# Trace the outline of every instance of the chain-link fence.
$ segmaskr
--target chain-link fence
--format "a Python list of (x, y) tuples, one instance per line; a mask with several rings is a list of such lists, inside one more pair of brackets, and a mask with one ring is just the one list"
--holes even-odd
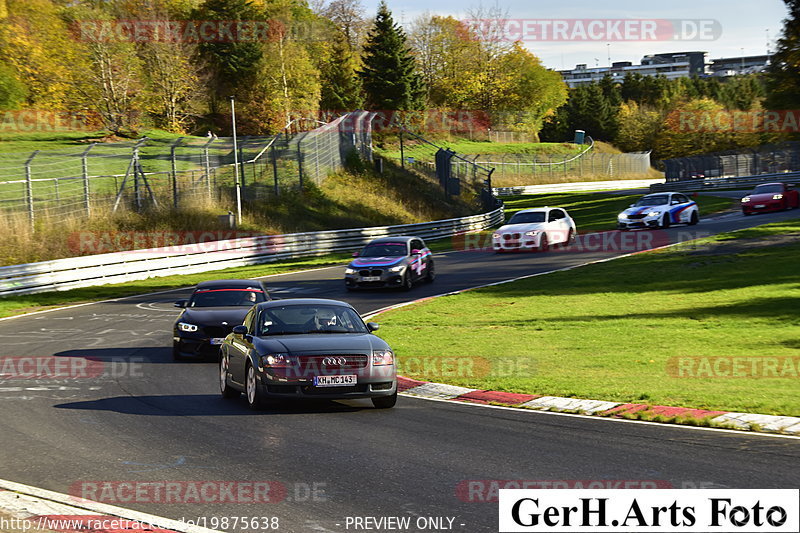
[(732, 177), (800, 171), (800, 142), (786, 142), (786, 143), (766, 145), (749, 149), (744, 149), (693, 156), (669, 159), (664, 160), (666, 182), (721, 177)]
[(25, 213), (31, 221), (79, 216), (123, 208), (144, 209), (150, 206), (183, 207), (196, 200), (216, 199), (235, 186), (237, 171), (245, 200), (255, 199), (293, 187), (301, 187), (306, 179), (318, 184), (330, 173), (342, 167), (350, 152), (354, 151), (371, 160), (371, 113), (355, 111), (309, 131), (293, 133), (299, 125), (291, 122), (281, 134), (267, 137), (243, 137), (238, 139), (236, 155), (232, 138), (192, 137), (164, 140), (144, 138), (136, 142), (90, 143), (67, 150), (39, 151), (28, 153), (0, 153), (0, 213)]
[(566, 158), (562, 155), (504, 154), (487, 154), (466, 156), (472, 161), (481, 165), (494, 167), (497, 182), (522, 182), (533, 184), (544, 181), (554, 183), (574, 178), (579, 180), (586, 179), (630, 178), (647, 176), (651, 165), (649, 152), (613, 154), (586, 151), (576, 156)]

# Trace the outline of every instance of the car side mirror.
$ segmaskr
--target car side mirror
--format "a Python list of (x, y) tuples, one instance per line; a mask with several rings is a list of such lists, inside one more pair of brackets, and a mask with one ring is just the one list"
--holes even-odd
[(360, 254), (359, 252), (354, 252), (352, 255), (353, 258), (358, 258)]
[(634, 207), (635, 204), (630, 204), (629, 207)]
[(175, 302), (174, 303), (174, 307), (179, 308), (185, 308), (187, 303), (187, 300), (180, 300)]
[(246, 325), (237, 325), (232, 329), (232, 333), (236, 335), (245, 335), (248, 333), (248, 329)]
[(417, 249), (412, 249), (411, 254), (414, 255), (420, 255), (422, 253), (421, 250)]
[(374, 322), (370, 322), (366, 324), (369, 331), (372, 332), (376, 331), (380, 328), (380, 324)]

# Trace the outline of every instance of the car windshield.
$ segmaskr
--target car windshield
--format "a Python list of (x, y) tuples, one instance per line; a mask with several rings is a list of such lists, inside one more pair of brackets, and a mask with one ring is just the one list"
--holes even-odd
[(515, 224), (538, 223), (545, 222), (545, 213), (537, 211), (538, 212), (523, 212), (517, 213), (510, 218), (508, 224)]
[(407, 248), (405, 243), (378, 243), (376, 244), (369, 244), (363, 249), (359, 256), (362, 257), (384, 257), (391, 256), (389, 257), (407, 256)]
[(646, 206), (651, 206), (667, 204), (669, 203), (669, 197), (666, 195), (650, 195), (642, 198), (636, 202), (635, 206), (639, 207)]
[(769, 184), (767, 185), (760, 185), (755, 188), (751, 194), (769, 194), (782, 193), (783, 189), (782, 185), (778, 184)]
[(254, 288), (222, 288), (218, 289), (197, 289), (191, 298), (187, 307), (193, 308), (210, 307), (251, 306), (260, 302), (266, 301), (265, 293), (260, 289)]
[(258, 336), (326, 333), (335, 334), (358, 333), (368, 333), (367, 329), (359, 315), (352, 309), (347, 306), (324, 305), (296, 305), (274, 306), (263, 310), (259, 316)]

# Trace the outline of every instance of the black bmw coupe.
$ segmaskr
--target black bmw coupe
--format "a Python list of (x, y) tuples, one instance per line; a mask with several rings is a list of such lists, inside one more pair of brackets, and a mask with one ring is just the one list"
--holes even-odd
[(219, 357), (219, 348), (226, 336), (232, 331), (233, 327), (242, 324), (244, 317), (254, 305), (271, 299), (264, 283), (256, 280), (216, 280), (199, 283), (190, 298), (175, 302), (175, 306), (183, 309), (173, 327), (173, 360), (180, 360), (186, 358), (202, 358), (216, 361)]

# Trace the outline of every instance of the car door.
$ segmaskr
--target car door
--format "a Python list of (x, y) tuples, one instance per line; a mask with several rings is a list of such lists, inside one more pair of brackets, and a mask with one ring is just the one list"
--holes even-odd
[(243, 325), (247, 326), (249, 335), (237, 335), (231, 334), (228, 338), (228, 358), (229, 370), (232, 380), (239, 384), (243, 384), (245, 379), (245, 368), (249, 352), (252, 347), (252, 336), (255, 332), (255, 325), (256, 307), (253, 307), (244, 318)]
[(686, 222), (690, 221), (691, 211), (689, 208), (691, 202), (688, 197), (682, 194), (674, 194), (672, 200), (673, 205), (678, 206), (671, 212), (674, 213), (672, 221), (679, 222)]
[(545, 228), (548, 243), (555, 244), (564, 239), (560, 234), (560, 217), (558, 209), (553, 209), (549, 211), (547, 221)]
[[(422, 278), (427, 267), (427, 261), (421, 256), (425, 255), (425, 244), (419, 239), (414, 239), (410, 241), (410, 250), (412, 259), (411, 266), (411, 270), (414, 281)], [(416, 250), (417, 254), (413, 254)]]

